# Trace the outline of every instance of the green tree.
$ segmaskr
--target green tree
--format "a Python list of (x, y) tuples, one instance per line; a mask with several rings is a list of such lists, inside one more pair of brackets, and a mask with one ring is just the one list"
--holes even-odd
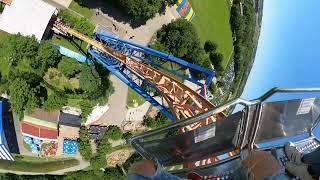
[(58, 70), (67, 77), (69, 78), (73, 77), (78, 73), (81, 71), (81, 64), (75, 60), (71, 59), (72, 58), (63, 57), (59, 64), (58, 65)]
[(95, 27), (85, 18), (79, 18), (75, 16), (68, 10), (63, 10), (59, 12), (58, 16), (67, 24), (71, 26), (76, 30), (86, 35), (91, 36), (93, 35), (93, 32)]
[(37, 107), (38, 101), (35, 94), (35, 89), (30, 87), (30, 86), (24, 79), (18, 78), (17, 78), (10, 83), (9, 90), (11, 105), (12, 110), (17, 114), (20, 119), (22, 118), (25, 110), (29, 112), (30, 112), (35, 108)]
[(80, 153), (85, 160), (90, 160), (92, 156), (92, 150), (90, 144), (89, 137), (89, 133), (86, 127), (81, 127), (79, 132), (79, 136), (80, 136), (78, 140), (78, 149)]
[(155, 16), (156, 13), (159, 12), (162, 7), (163, 3), (163, 1), (161, 0), (119, 0), (118, 3), (123, 9), (125, 12), (126, 13), (135, 20), (141, 20), (145, 21)]
[(46, 41), (42, 43), (41, 43), (38, 50), (36, 58), (32, 61), (31, 62), (31, 66), (36, 69), (40, 68), (41, 72), (45, 72), (49, 67), (52, 67), (57, 65), (61, 58), (61, 56), (59, 52), (52, 44), (47, 41)]
[(47, 111), (51, 111), (60, 110), (61, 108), (67, 104), (67, 100), (65, 96), (63, 94), (59, 94), (55, 93), (50, 95), (49, 95), (47, 100), (45, 101), (44, 105), (44, 109)]
[(3, 47), (6, 47), (7, 52), (9, 54), (11, 62), (13, 65), (17, 65), (18, 62), (24, 58), (32, 59), (37, 56), (36, 55), (39, 47), (39, 43), (38, 42), (34, 36), (30, 37), (31, 36), (23, 36), (19, 34), (14, 34), (16, 35), (10, 35), (1, 43), (3, 43)]
[(183, 19), (179, 19), (175, 21), (163, 26), (157, 33), (157, 40), (163, 44), (174, 56), (179, 57), (184, 57), (189, 54), (193, 54), (191, 53), (200, 45), (200, 41), (197, 35), (197, 33), (192, 24)]
[(143, 159), (141, 155), (136, 152), (132, 154), (126, 161), (123, 165), (123, 168), (128, 172), (130, 167), (133, 166), (131, 165)]
[(214, 42), (210, 40), (207, 40), (204, 45), (204, 49), (206, 53), (213, 52), (215, 52), (217, 48), (217, 44)]
[[(208, 57), (203, 49), (201, 45), (200, 40), (195, 29), (192, 24), (183, 19), (179, 19), (168, 24), (163, 26), (157, 33), (157, 39), (155, 43), (151, 47), (157, 49), (161, 51), (165, 50), (166, 52), (175, 56), (186, 60), (187, 61), (207, 68), (210, 67), (210, 62)], [(201, 77), (201, 75), (194, 74), (198, 77)]]
[(171, 122), (165, 115), (160, 112), (159, 112), (155, 118), (156, 119), (154, 119), (150, 117), (146, 117), (144, 120), (144, 125), (145, 125), (150, 128), (157, 128), (162, 127), (170, 123)]
[(88, 116), (89, 116), (93, 109), (93, 105), (90, 101), (86, 100), (82, 100), (80, 103), (81, 112), (82, 120), (83, 123), (86, 122)]
[(109, 126), (107, 131), (106, 132), (107, 137), (108, 137), (113, 140), (117, 140), (121, 139), (123, 133), (121, 129), (117, 126)]
[(122, 139), (127, 140), (133, 136), (133, 133), (130, 131), (123, 133), (122, 138)]
[(98, 90), (101, 84), (101, 79), (98, 73), (94, 67), (95, 66), (83, 66), (80, 75), (80, 88), (86, 92), (90, 94), (93, 93)]
[(106, 158), (104, 153), (104, 155), (102, 154), (98, 154), (96, 155), (90, 159), (90, 167), (95, 170), (100, 170), (100, 168), (105, 168), (106, 166)]
[(210, 60), (214, 66), (215, 69), (217, 74), (220, 75), (222, 75), (223, 71), (222, 63), (223, 59), (223, 55), (220, 53), (213, 53), (211, 52), (209, 56)]
[(146, 117), (143, 122), (144, 125), (150, 128), (156, 128), (157, 124), (155, 120), (156, 119), (154, 119), (150, 117)]

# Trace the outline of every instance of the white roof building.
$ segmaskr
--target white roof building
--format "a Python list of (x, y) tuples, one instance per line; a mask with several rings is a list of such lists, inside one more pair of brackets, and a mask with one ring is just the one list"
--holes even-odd
[(14, 34), (19, 33), (26, 36), (30, 36), (34, 35), (38, 41), (42, 40), (44, 34), (47, 28), (49, 22), (52, 18), (53, 14), (57, 12), (56, 8), (40, 0), (12, 0), (11, 5), (6, 5), (0, 17), (0, 29), (9, 33)]

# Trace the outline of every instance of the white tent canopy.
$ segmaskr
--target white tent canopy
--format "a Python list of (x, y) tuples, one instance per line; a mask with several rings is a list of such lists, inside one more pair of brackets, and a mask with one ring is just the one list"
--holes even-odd
[(13, 0), (10, 6), (6, 5), (3, 12), (0, 16), (0, 29), (9, 33), (14, 34), (19, 33), (26, 36), (30, 36), (34, 35), (38, 41), (42, 40), (43, 35), (50, 20), (52, 16), (55, 12), (56, 8), (40, 0)]

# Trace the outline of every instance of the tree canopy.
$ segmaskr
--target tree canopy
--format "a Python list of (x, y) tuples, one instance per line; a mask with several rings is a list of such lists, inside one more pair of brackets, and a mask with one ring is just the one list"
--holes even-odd
[(144, 119), (144, 125), (148, 126), (146, 127), (154, 128), (158, 128), (170, 123), (171, 121), (163, 114), (159, 112), (155, 118), (147, 117)]
[(25, 110), (29, 112), (33, 110), (33, 109), (37, 107), (38, 99), (37, 99), (35, 94), (36, 90), (30, 87), (26, 80), (19, 78), (17, 78), (11, 82), (9, 88), (10, 95), (10, 99), (12, 110), (20, 117), (18, 118), (22, 118)]
[(65, 76), (69, 78), (74, 77), (77, 73), (81, 72), (81, 64), (75, 60), (65, 57), (64, 56), (58, 65), (58, 70), (65, 75)]
[(19, 34), (13, 34), (15, 35), (11, 35), (3, 41), (3, 46), (6, 47), (7, 52), (10, 56), (12, 60), (12, 64), (15, 65), (21, 60), (24, 58), (34, 58), (36, 57), (39, 46), (39, 44), (34, 36), (30, 37), (26, 36), (23, 36)]
[(40, 69), (43, 73), (50, 67), (56, 66), (59, 62), (61, 60), (61, 56), (57, 49), (51, 44), (48, 42), (46, 41), (40, 44), (36, 58), (32, 61), (31, 62), (31, 66), (36, 69)]
[(211, 52), (215, 52), (217, 48), (217, 44), (215, 42), (208, 40), (207, 40), (204, 45), (204, 49), (206, 52), (207, 53)]
[(92, 156), (92, 151), (89, 140), (89, 133), (87, 129), (85, 128), (87, 127), (81, 127), (79, 134), (80, 134), (80, 138), (78, 140), (78, 149), (80, 153), (85, 160), (90, 160)]
[(164, 1), (162, 0), (117, 0), (117, 4), (121, 7), (122, 7), (126, 14), (127, 14), (135, 20), (140, 20), (145, 21), (155, 16), (155, 14), (159, 12), (161, 9)]
[(60, 110), (61, 108), (67, 104), (67, 100), (64, 96), (63, 94), (54, 93), (50, 95), (49, 95), (47, 100), (45, 101), (44, 105), (44, 109), (47, 111), (51, 111)]
[(83, 66), (80, 75), (80, 88), (85, 91), (89, 93), (93, 93), (98, 90), (101, 84), (101, 79), (98, 73), (94, 67), (95, 66)]
[(113, 140), (117, 140), (121, 139), (122, 135), (123, 134), (121, 129), (117, 126), (109, 126), (106, 132), (107, 137), (108, 137)]
[(91, 36), (93, 35), (94, 27), (87, 19), (83, 17), (81, 18), (75, 16), (68, 10), (63, 10), (59, 12), (58, 16), (66, 23), (71, 26), (76, 30), (86, 35)]
[(208, 68), (210, 68), (210, 62), (209, 58), (206, 54), (201, 45), (200, 40), (195, 29), (192, 24), (183, 19), (179, 19), (168, 24), (163, 26), (157, 33), (157, 39), (155, 43), (150, 46), (160, 51), (167, 52), (172, 55), (183, 59), (189, 62)]
[(220, 75), (223, 73), (223, 68), (221, 64), (223, 60), (223, 55), (220, 53), (211, 52), (209, 55), (210, 60), (214, 66), (215, 69), (219, 76)]

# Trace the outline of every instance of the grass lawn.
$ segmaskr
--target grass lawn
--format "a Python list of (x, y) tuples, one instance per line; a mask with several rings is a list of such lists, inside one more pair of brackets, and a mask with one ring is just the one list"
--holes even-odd
[(224, 60), (222, 63), (224, 69), (227, 65), (232, 52), (232, 48), (233, 44), (231, 28), (229, 22), (230, 15), (230, 11), (229, 0), (189, 0), (196, 14), (192, 22), (196, 29), (199, 34), (201, 42), (203, 43), (207, 40), (211, 40), (217, 43), (218, 47), (218, 51), (223, 54)]
[(53, 35), (50, 40), (52, 43), (57, 44), (71, 50), (81, 54), (85, 54), (83, 53), (87, 52), (87, 44), (86, 42), (82, 42), (82, 45), (80, 40), (76, 39), (73, 40), (74, 42), (67, 40), (69, 39), (63, 38), (64, 37), (59, 38), (55, 35)]
[(63, 91), (65, 88), (70, 89), (75, 89), (79, 88), (79, 78), (73, 78), (69, 79), (62, 74), (58, 69), (54, 68), (49, 68), (44, 77), (43, 78), (47, 83), (54, 87), (59, 89)]
[[(9, 72), (9, 59), (8, 54), (5, 47), (0, 47), (0, 71), (2, 75), (7, 75)], [(9, 34), (5, 32), (0, 30), (0, 42), (2, 42)]]
[(5, 37), (9, 34), (1, 30), (0, 31), (0, 38), (1, 42), (4, 38), (7, 38)]
[(69, 6), (69, 10), (70, 9), (82, 15), (87, 19), (90, 20), (90, 19), (94, 13), (95, 12), (91, 9), (90, 9), (87, 7), (79, 5), (77, 2), (74, 1), (73, 0)]
[(142, 105), (145, 101), (145, 99), (133, 90), (130, 88), (128, 88), (127, 104), (128, 107), (136, 107)]
[(72, 98), (68, 98), (67, 106), (75, 107), (80, 108), (80, 104), (83, 99), (79, 98), (80, 99)]
[(23, 141), (23, 145), (26, 150), (31, 152), (31, 148), (27, 143)]
[(48, 159), (33, 157), (29, 157), (25, 156), (21, 157), (22, 156), (16, 156), (16, 160), (17, 161), (13, 162), (2, 160), (0, 160), (0, 167), (1, 169), (17, 171), (30, 172), (34, 172), (45, 173), (58, 170), (67, 168), (79, 165), (79, 161), (75, 159), (61, 159), (57, 160), (53, 159)]

